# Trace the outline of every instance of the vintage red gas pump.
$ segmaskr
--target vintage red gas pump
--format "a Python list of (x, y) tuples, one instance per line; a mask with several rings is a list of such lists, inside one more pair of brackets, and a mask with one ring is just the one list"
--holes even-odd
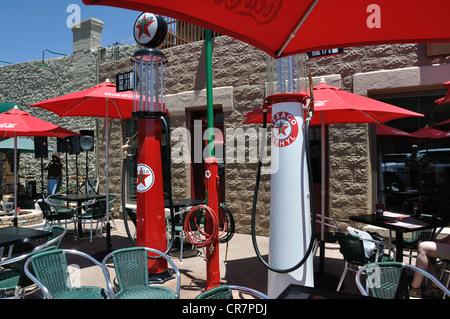
[[(136, 52), (132, 58), (134, 70), (134, 93), (133, 115), (138, 121), (137, 187), (136, 245), (153, 248), (163, 252), (167, 250), (165, 224), (165, 211), (163, 187), (163, 180), (161, 154), (161, 117), (167, 115), (165, 108), (165, 70), (166, 58), (163, 52), (152, 47), (160, 44), (164, 39), (167, 29), (167, 24), (162, 17), (149, 13), (142, 13), (135, 22), (134, 33), (136, 41), (145, 47)], [(149, 260), (149, 273), (159, 275), (161, 280), (168, 276), (167, 261), (163, 258)]]
[(205, 216), (205, 232), (212, 236), (210, 244), (206, 251), (207, 263), (207, 270), (206, 268), (207, 276), (207, 290), (215, 287), (220, 284), (219, 248), (219, 234), (217, 228), (219, 222), (218, 217), (219, 208), (218, 197), (218, 188), (217, 186), (219, 181), (218, 168), (218, 163), (216, 157), (208, 157), (205, 161), (205, 186), (207, 202), (207, 206), (211, 208), (212, 213)]

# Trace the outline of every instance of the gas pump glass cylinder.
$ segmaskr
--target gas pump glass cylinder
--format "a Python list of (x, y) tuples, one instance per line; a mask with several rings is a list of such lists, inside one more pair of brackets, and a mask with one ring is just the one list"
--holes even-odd
[(153, 48), (144, 48), (137, 51), (133, 56), (133, 69), (135, 77), (133, 95), (134, 95), (133, 112), (137, 114), (144, 113), (166, 113), (165, 104), (166, 86), (165, 88), (166, 72), (165, 68), (167, 60), (163, 52)]

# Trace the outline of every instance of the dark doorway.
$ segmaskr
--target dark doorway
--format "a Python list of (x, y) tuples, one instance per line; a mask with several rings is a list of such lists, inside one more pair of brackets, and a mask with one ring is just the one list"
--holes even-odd
[[(205, 159), (203, 155), (203, 152), (209, 141), (203, 139), (204, 133), (207, 129), (207, 110), (200, 110), (198, 111), (191, 111), (189, 118), (189, 128), (191, 136), (191, 197), (200, 200), (205, 200), (205, 188), (204, 179), (205, 171), (204, 167)], [(219, 182), (219, 204), (225, 201), (225, 176), (224, 172), (225, 168), (224, 151), (219, 151), (219, 149), (224, 150), (224, 140), (223, 136), (224, 130), (224, 117), (221, 109), (214, 109), (214, 128), (223, 133), (215, 136), (214, 145), (216, 150), (215, 155), (217, 159), (220, 179)], [(201, 150), (199, 149), (201, 145)]]

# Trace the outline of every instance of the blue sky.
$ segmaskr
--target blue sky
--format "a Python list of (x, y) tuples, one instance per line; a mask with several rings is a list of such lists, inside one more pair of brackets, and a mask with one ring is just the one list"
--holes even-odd
[[(113, 43), (133, 38), (133, 25), (140, 12), (104, 6), (85, 6), (81, 0), (9, 0), (2, 3), (0, 11), (0, 60), (12, 63), (18, 63), (42, 59), (43, 50), (47, 49), (54, 52), (70, 55), (73, 51), (72, 42), (72, 30), (66, 25), (75, 17), (77, 12), (72, 8), (79, 8), (79, 15), (82, 20), (92, 17), (98, 18), (104, 22), (102, 34), (102, 46), (106, 47)], [(60, 56), (45, 52), (45, 59)], [(133, 39), (125, 44), (135, 43)], [(0, 65), (6, 65), (1, 61)]]

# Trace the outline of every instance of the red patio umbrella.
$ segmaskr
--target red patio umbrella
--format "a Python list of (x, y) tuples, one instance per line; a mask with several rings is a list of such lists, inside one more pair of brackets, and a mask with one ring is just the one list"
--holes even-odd
[[(105, 138), (106, 158), (105, 163), (106, 191), (106, 200), (109, 201), (109, 174), (108, 170), (109, 166), (109, 118), (115, 118), (123, 120), (132, 117), (133, 103), (133, 91), (120, 92), (116, 92), (116, 85), (111, 83), (107, 80), (106, 82), (98, 84), (91, 88), (51, 99), (30, 105), (33, 107), (39, 107), (53, 112), (62, 117), (76, 116), (91, 117), (105, 117)], [(109, 219), (109, 205), (106, 205), (107, 227), (107, 239), (108, 243), (107, 251), (109, 251), (110, 230)]]
[(440, 105), (441, 105), (445, 104), (450, 103), (450, 81), (443, 83), (444, 88), (445, 87), (447, 87), (448, 90), (445, 96), (445, 97), (439, 99), (434, 102)]
[(0, 113), (0, 137), (5, 138), (14, 137), (14, 225), (17, 225), (17, 136), (46, 136), (62, 138), (73, 135), (79, 135), (79, 134), (65, 129), (56, 125), (35, 117), (26, 112), (19, 110), (16, 104), (13, 109), (2, 113)]
[[(111, 83), (107, 80), (106, 82), (98, 84), (91, 88), (85, 90), (79, 91), (30, 105), (30, 106), (42, 108), (53, 112), (61, 117), (76, 116), (99, 117), (106, 117), (106, 110), (108, 118), (127, 119), (132, 117), (133, 95), (133, 91), (120, 92), (116, 92), (116, 85)], [(108, 106), (105, 108), (105, 103)]]
[(450, 12), (450, 0), (417, 0), (413, 2), (406, 0), (380, 0), (376, 2), (356, 0), (339, 1), (333, 0), (281, 0), (249, 1), (161, 0), (82, 0), (87, 5), (102, 5), (154, 13), (178, 19), (236, 38), (264, 51), (273, 57), (280, 57), (317, 50), (390, 43), (446, 42), (450, 40), (450, 28), (448, 28), (448, 12)]
[(437, 137), (431, 138), (434, 140), (445, 140), (449, 138), (450, 138), (450, 132), (443, 132), (443, 134), (442, 134)]
[(406, 132), (402, 130), (385, 125), (381, 124), (376, 124), (376, 133), (377, 137), (381, 140), (386, 140), (405, 141), (412, 142), (418, 140), (419, 137), (417, 136), (413, 133)]
[[(336, 87), (330, 86), (323, 81), (314, 87), (314, 107), (315, 115), (312, 119), (310, 125), (315, 126), (321, 125), (322, 117), (322, 112), (324, 112), (325, 120), (325, 124), (348, 123), (375, 123), (382, 124), (400, 118), (416, 116), (423, 117), (424, 115), (376, 100), (348, 92)], [(256, 123), (262, 123), (262, 119), (263, 107), (254, 111), (244, 114), (246, 118), (243, 124)], [(268, 122), (270, 122), (271, 116), (271, 108), (269, 105), (267, 109), (268, 117)]]
[(442, 137), (445, 133), (446, 132), (436, 129), (435, 129), (427, 125), (426, 126), (412, 133), (419, 138), (426, 139), (433, 139)]
[(447, 120), (440, 122), (436, 124), (432, 125), (432, 127), (436, 128), (440, 128), (441, 130), (446, 131), (450, 130), (450, 119), (447, 119)]

